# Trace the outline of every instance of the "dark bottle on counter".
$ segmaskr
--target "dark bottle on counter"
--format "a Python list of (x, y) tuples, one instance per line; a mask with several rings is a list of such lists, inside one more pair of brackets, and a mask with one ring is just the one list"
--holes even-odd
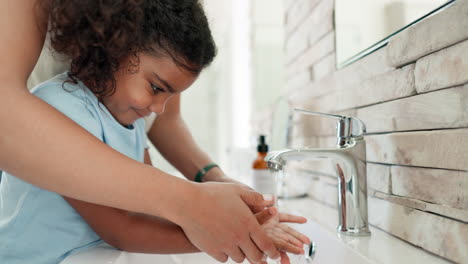
[(269, 171), (266, 160), (264, 160), (268, 152), (268, 146), (265, 142), (265, 136), (260, 134), (257, 149), (258, 154), (256, 159), (253, 164), (253, 187), (257, 192), (265, 194), (275, 194), (276, 183), (273, 174)]

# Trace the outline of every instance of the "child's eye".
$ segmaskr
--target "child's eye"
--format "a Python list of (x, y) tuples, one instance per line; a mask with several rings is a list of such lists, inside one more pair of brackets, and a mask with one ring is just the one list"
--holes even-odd
[(165, 92), (163, 89), (154, 84), (151, 84), (151, 87), (155, 95), (156, 94), (159, 92)]

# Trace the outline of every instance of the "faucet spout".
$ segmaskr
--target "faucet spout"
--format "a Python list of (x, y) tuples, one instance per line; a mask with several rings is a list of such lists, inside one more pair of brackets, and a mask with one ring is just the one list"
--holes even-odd
[(270, 169), (278, 171), (283, 169), (288, 160), (330, 159), (331, 160), (338, 179), (338, 198), (339, 220), (338, 231), (346, 235), (361, 236), (369, 235), (367, 207), (367, 192), (366, 169), (366, 149), (364, 140), (359, 139), (350, 141), (347, 143), (336, 148), (319, 148), (287, 149), (269, 153), (265, 158)]

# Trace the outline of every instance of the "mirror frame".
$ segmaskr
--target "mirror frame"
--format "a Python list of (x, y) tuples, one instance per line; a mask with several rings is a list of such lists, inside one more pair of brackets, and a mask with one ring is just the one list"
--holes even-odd
[[(406, 29), (412, 26), (428, 17), (445, 9), (453, 5), (456, 0), (450, 0), (433, 10), (427, 14), (419, 18), (393, 33), (381, 40), (367, 48), (361, 51), (340, 63), (338, 62), (338, 58), (336, 58), (336, 65), (337, 71), (355, 62), (387, 45), (391, 37), (392, 37)], [(336, 14), (334, 10), (334, 14), (335, 34), (336, 35), (337, 30), (336, 29)], [(335, 48), (337, 47), (337, 39), (335, 36)], [(335, 6), (335, 11), (337, 7), (337, 1), (335, 1)]]

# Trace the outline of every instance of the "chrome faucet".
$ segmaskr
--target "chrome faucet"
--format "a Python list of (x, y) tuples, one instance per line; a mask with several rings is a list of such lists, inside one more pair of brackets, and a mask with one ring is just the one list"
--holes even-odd
[(323, 158), (331, 159), (338, 178), (338, 194), (339, 222), (338, 231), (343, 234), (355, 236), (362, 236), (371, 235), (368, 226), (367, 201), (366, 160), (366, 145), (363, 135), (366, 131), (365, 124), (360, 120), (354, 117), (349, 117), (338, 115), (321, 113), (298, 109), (293, 109), (303, 114), (330, 117), (338, 120), (337, 127), (337, 144), (336, 148), (318, 148), (288, 149), (271, 152), (266, 156), (265, 160), (271, 170), (276, 171), (282, 170), (288, 160), (299, 160)]

